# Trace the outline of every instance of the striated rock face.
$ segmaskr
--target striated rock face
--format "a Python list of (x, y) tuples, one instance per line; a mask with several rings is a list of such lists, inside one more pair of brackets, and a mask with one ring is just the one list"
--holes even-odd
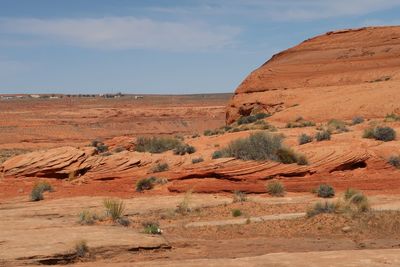
[(275, 55), (268, 61), (249, 75), (237, 88), (228, 108), (226, 115), (227, 123), (231, 123), (241, 116), (261, 111), (275, 114), (272, 119), (283, 121), (299, 115), (304, 115), (317, 121), (322, 121), (334, 117), (344, 119), (348, 119), (356, 113), (361, 113), (366, 117), (376, 117), (384, 115), (389, 112), (400, 112), (398, 103), (400, 99), (398, 92), (400, 76), (400, 26), (394, 27), (374, 27), (330, 32), (305, 41), (298, 45)]

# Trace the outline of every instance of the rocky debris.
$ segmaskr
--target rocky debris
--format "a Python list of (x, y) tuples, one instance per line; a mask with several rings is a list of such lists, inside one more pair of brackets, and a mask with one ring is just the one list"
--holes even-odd
[[(400, 97), (397, 91), (399, 82), (400, 62), (400, 27), (370, 27), (352, 30), (346, 30), (331, 32), (309, 39), (296, 46), (274, 55), (271, 59), (254, 71), (239, 85), (227, 109), (226, 118), (228, 123), (232, 123), (240, 117), (259, 112), (276, 113), (283, 113), (270, 118), (283, 121), (301, 115), (319, 121), (328, 120), (333, 118), (348, 119), (358, 114), (367, 117), (383, 116), (397, 108)], [(389, 101), (387, 95), (394, 99)]]

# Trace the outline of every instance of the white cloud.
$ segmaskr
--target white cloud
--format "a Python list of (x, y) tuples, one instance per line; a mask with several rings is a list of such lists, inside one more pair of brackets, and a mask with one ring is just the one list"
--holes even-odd
[(14, 18), (0, 19), (0, 33), (18, 36), (18, 38), (25, 37), (31, 40), (40, 40), (44, 42), (50, 41), (64, 44), (91, 48), (108, 49), (152, 49), (174, 51), (184, 51), (216, 49), (228, 46), (233, 44), (235, 37), (239, 34), (240, 28), (224, 26), (211, 27), (210, 25), (199, 23), (194, 23), (162, 22), (149, 19), (144, 19), (132, 17), (107, 17), (105, 18), (52, 19), (20, 18)]

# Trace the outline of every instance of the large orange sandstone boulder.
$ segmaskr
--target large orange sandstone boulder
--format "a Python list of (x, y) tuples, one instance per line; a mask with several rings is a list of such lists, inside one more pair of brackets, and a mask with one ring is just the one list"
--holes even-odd
[(356, 115), (361, 115), (368, 118), (381, 117), (388, 113), (400, 111), (400, 26), (394, 27), (373, 27), (349, 30), (343, 30), (331, 32), (309, 39), (294, 47), (274, 55), (271, 59), (250, 74), (236, 89), (235, 94), (228, 107), (226, 117), (227, 123), (231, 123), (240, 117), (259, 112), (265, 112), (274, 113), (272, 120), (283, 122), (300, 116), (317, 121), (322, 121), (333, 118), (348, 119)]

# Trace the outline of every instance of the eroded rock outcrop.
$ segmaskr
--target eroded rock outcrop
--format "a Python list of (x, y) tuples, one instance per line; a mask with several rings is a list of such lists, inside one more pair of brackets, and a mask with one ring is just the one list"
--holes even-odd
[(329, 32), (305, 41), (298, 45), (275, 55), (268, 61), (249, 75), (236, 90), (227, 110), (227, 122), (231, 123), (241, 116), (260, 111), (276, 114), (270, 119), (284, 121), (299, 115), (318, 121), (323, 121), (333, 118), (348, 119), (357, 114), (361, 114), (366, 117), (381, 117), (390, 112), (400, 112), (398, 105), (400, 98), (398, 93), (400, 73), (400, 27), (370, 27), (358, 29)]

